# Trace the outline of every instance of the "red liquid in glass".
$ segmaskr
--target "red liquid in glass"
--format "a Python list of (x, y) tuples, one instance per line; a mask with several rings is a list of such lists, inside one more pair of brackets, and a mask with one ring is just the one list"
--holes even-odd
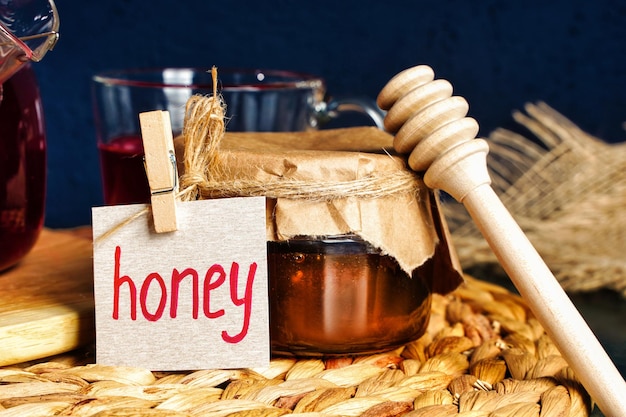
[(42, 105), (36, 80), (30, 65), (26, 65), (2, 85), (3, 96), (0, 102), (0, 271), (15, 264), (25, 256), (34, 245), (43, 226), (45, 199), (46, 171), (46, 144)]
[(114, 139), (107, 143), (102, 143), (98, 145), (100, 156), (103, 181), (103, 189), (105, 204), (112, 205), (146, 203), (150, 202), (150, 191), (143, 161), (144, 153), (141, 136), (125, 136)]

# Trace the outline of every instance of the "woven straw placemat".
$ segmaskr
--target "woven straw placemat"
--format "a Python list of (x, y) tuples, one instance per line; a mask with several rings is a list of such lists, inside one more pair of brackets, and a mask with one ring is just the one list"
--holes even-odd
[(93, 348), (40, 361), (0, 369), (0, 416), (251, 416), (402, 416), (526, 417), (589, 416), (591, 400), (553, 344), (520, 297), (497, 285), (468, 277), (466, 283), (447, 296), (434, 295), (428, 330), (423, 337), (395, 351), (367, 356), (321, 359), (274, 358), (267, 369), (207, 370), (180, 372), (153, 372), (138, 368), (104, 366), (93, 364)]

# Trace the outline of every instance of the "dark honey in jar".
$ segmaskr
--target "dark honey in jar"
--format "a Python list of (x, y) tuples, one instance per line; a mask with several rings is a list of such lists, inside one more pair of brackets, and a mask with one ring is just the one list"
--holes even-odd
[(388, 350), (402, 345), (421, 336), (425, 330), (429, 317), (431, 296), (428, 283), (432, 273), (430, 260), (415, 270), (412, 277), (402, 270), (394, 258), (382, 254), (370, 244), (351, 234), (333, 237), (313, 238), (302, 237), (280, 242), (268, 242), (268, 253), (270, 300), (270, 330), (272, 351), (279, 354), (314, 355), (334, 355), (366, 353)]

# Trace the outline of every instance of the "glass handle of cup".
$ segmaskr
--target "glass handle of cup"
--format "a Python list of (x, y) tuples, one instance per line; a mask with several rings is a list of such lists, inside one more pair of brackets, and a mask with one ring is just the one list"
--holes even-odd
[(322, 104), (318, 110), (318, 118), (321, 122), (325, 122), (340, 116), (340, 114), (350, 112), (359, 113), (369, 117), (372, 122), (380, 129), (384, 130), (384, 119), (386, 112), (380, 109), (374, 100), (363, 98), (341, 98), (337, 99), (332, 99), (327, 102), (322, 102)]

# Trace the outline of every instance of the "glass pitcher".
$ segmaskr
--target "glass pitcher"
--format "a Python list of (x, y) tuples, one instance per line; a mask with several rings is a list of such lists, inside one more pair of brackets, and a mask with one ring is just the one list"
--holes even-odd
[(34, 245), (43, 226), (46, 178), (46, 141), (42, 105), (37, 82), (30, 61), (39, 62), (48, 50), (52, 49), (58, 38), (58, 13), (52, 0), (9, 0), (0, 3), (0, 271), (7, 269), (21, 260)]

